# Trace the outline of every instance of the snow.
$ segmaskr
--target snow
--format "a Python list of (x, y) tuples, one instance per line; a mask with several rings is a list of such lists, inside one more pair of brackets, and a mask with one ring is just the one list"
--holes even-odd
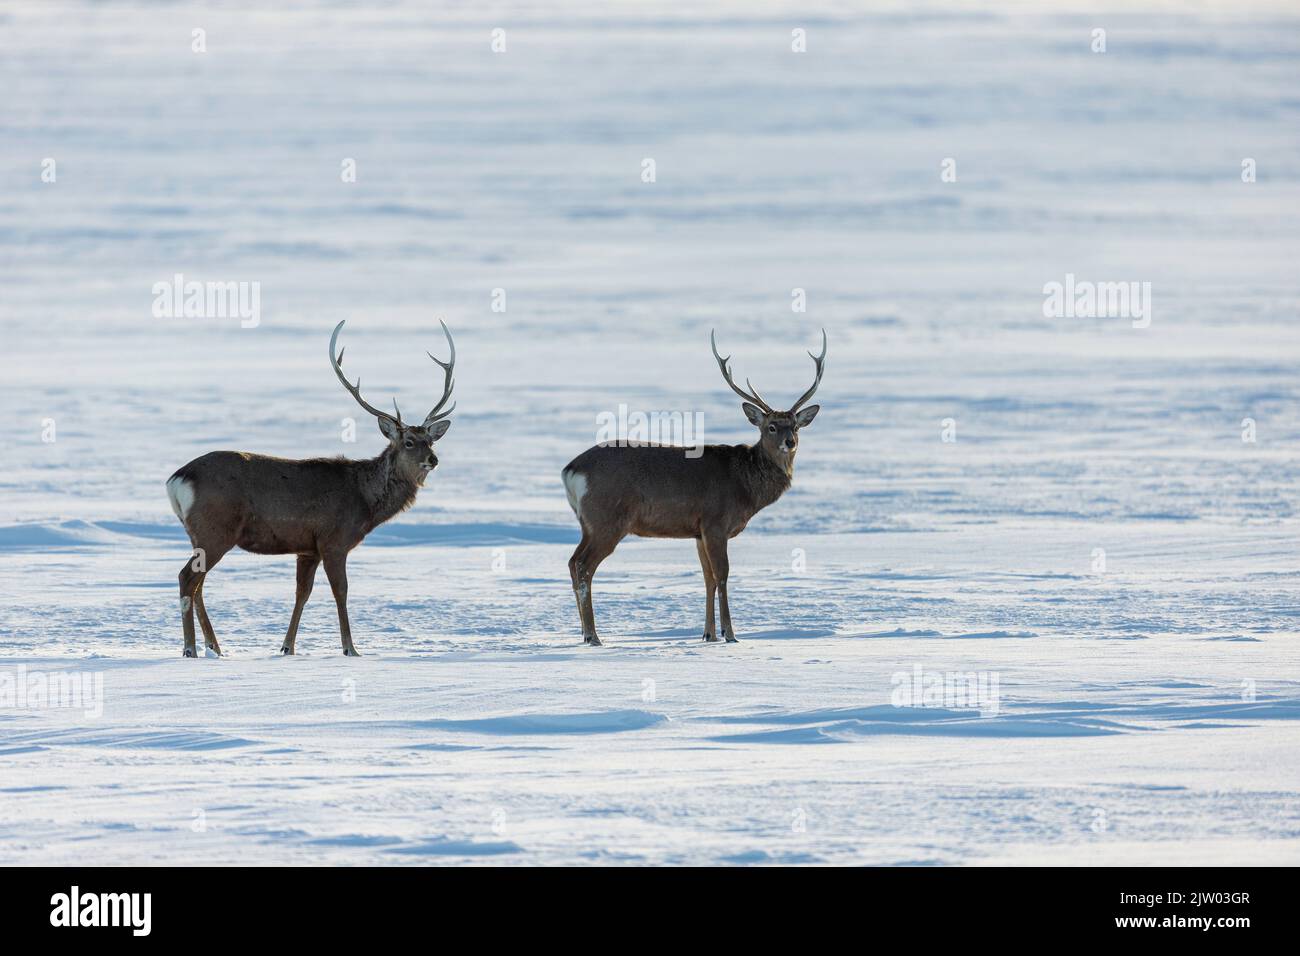
[[(4, 43), (0, 212), (0, 398), (0, 864), (800, 863), (1300, 863), (1300, 359), (1294, 62), (1300, 51), (1296, 14), (1268, 4), (1082, 13), (1050, 7), (641, 6), (438, 10), (415, 2), (372, 10), (304, 1), (276, 14), (124, 4), (26, 4), (0, 15)], [(347, 318), (347, 364), (371, 401), (422, 415), (440, 388), (441, 316), (457, 338), (457, 411), (415, 507), (373, 534), (349, 561), (351, 623), (362, 658), (344, 659), (323, 574), (304, 613), (296, 658), (277, 655), (293, 602), (293, 558), (228, 554), (203, 590), (226, 658), (182, 660), (176, 577), (189, 552), (164, 484), (176, 467), (216, 447), (292, 456), (377, 454), (384, 441), (329, 372), (328, 332)], [(703, 585), (692, 542), (625, 540), (592, 588), (603, 647), (584, 647), (566, 563), (579, 535), (559, 473), (618, 408), (703, 414), (706, 441), (749, 441), (753, 431), (718, 375), (707, 337), (774, 403), (790, 402), (809, 384), (821, 327), (830, 343), (817, 420), (802, 435), (794, 487), (731, 543), (731, 601), (740, 644), (703, 643)], [(1152, 322), (1043, 316), (1044, 284), (1079, 280), (1152, 282)], [(156, 318), (152, 288), (185, 278), (260, 283), (260, 318)], [(102, 689), (75, 707), (16, 697), (31, 679)], [(788, 52), (795, 26), (808, 29), (808, 53)], [(507, 29), (507, 53), (490, 53), (492, 28)], [(1096, 25), (1108, 29), (1107, 53), (1088, 49)], [(190, 52), (194, 27), (206, 29), (208, 53)], [(939, 181), (944, 158), (957, 158), (957, 182)], [(1258, 161), (1258, 182), (1240, 181), (1244, 157)], [(339, 180), (343, 159), (357, 159), (357, 182)], [(896, 706), (915, 687), (924, 706)]]

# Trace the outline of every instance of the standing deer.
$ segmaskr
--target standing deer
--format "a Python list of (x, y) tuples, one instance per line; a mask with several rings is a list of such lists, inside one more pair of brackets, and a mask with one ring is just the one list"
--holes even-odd
[(341, 457), (292, 460), (234, 451), (216, 451), (203, 455), (176, 471), (165, 483), (171, 506), (185, 528), (196, 554), (179, 573), (185, 657), (196, 657), (193, 616), (196, 607), (208, 651), (222, 653), (202, 599), (205, 575), (234, 546), (256, 554), (297, 554), (296, 602), (280, 653), (294, 655), (297, 629), (319, 565), (323, 563), (336, 603), (344, 655), (357, 657), (347, 613), (346, 556), (374, 529), (411, 505), (427, 476), (439, 464), (432, 445), (447, 432), (455, 403), (443, 410), (454, 387), (455, 344), (446, 325), (441, 323), (451, 352), (447, 364), (427, 353), (444, 371), (443, 395), (419, 426), (403, 424), (396, 400), (392, 416), (367, 403), (360, 394), (360, 379), (352, 386), (341, 369), (343, 354), (335, 355), (336, 342), (345, 322), (340, 320), (329, 341), (329, 355), (335, 375), (359, 405), (376, 418), (389, 447), (373, 459), (352, 460)]
[(728, 540), (739, 534), (758, 511), (775, 501), (791, 486), (799, 429), (812, 423), (820, 406), (803, 407), (818, 389), (824, 370), (827, 338), (823, 329), (821, 356), (811, 356), (817, 369), (813, 384), (788, 411), (773, 411), (747, 380), (748, 392), (734, 384), (728, 358), (718, 356), (715, 337), (711, 332), (712, 353), (728, 386), (746, 401), (741, 406), (748, 420), (761, 431), (754, 445), (706, 445), (699, 457), (687, 457), (684, 448), (660, 445), (599, 444), (574, 459), (562, 472), (568, 500), (581, 526), (582, 538), (568, 564), (586, 644), (599, 645), (592, 603), (591, 584), (595, 571), (628, 533), (649, 538), (695, 538), (707, 594), (704, 641), (715, 642), (714, 598), (717, 593), (723, 640), (736, 643), (728, 602)]

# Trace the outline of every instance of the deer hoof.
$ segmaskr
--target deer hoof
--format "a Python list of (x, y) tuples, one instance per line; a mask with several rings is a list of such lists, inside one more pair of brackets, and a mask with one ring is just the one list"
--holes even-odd
[(714, 635), (707, 633), (703, 634), (703, 641), (711, 643), (717, 643), (720, 639)]
[(603, 646), (601, 641), (596, 635), (592, 635), (584, 638), (584, 643), (590, 646)]
[(344, 656), (353, 657), (361, 657), (360, 653), (354, 647), (343, 649)]
[(187, 647), (183, 649), (183, 658), (196, 658), (197, 654), (196, 649), (192, 647)]
[(294, 648), (285, 645), (280, 648), (280, 654), (287, 656), (294, 655)]
[(730, 643), (739, 643), (738, 638), (731, 634), (727, 634), (725, 638), (725, 642)]

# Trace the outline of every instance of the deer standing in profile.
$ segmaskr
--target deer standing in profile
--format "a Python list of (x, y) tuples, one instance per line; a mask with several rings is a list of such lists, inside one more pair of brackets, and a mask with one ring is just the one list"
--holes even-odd
[[(685, 448), (661, 445), (600, 444), (586, 451), (563, 469), (562, 476), (570, 505), (581, 524), (582, 538), (569, 563), (585, 644), (600, 645), (594, 619), (591, 585), (595, 571), (625, 536), (695, 539), (708, 597), (703, 640), (736, 642), (728, 605), (728, 540), (739, 534), (756, 513), (776, 500), (791, 486), (799, 430), (812, 422), (819, 410), (819, 405), (804, 406), (820, 386), (826, 353), (826, 335), (823, 329), (821, 356), (812, 356), (816, 372), (813, 384), (788, 411), (772, 410), (747, 380), (748, 392), (735, 385), (726, 359), (718, 355), (715, 338), (711, 332), (712, 351), (726, 384), (743, 399), (742, 408), (749, 422), (761, 431), (753, 445), (705, 445), (699, 457), (687, 457)], [(721, 639), (715, 634), (715, 593), (721, 618)]]
[(360, 394), (360, 380), (351, 385), (341, 369), (343, 354), (334, 352), (344, 322), (340, 320), (329, 341), (329, 356), (335, 375), (359, 405), (375, 417), (389, 445), (374, 459), (352, 460), (341, 457), (292, 460), (234, 451), (216, 451), (203, 455), (177, 470), (165, 484), (172, 508), (183, 525), (196, 552), (179, 574), (185, 657), (196, 657), (194, 622), (195, 608), (209, 652), (220, 655), (220, 647), (203, 603), (202, 589), (207, 574), (233, 546), (255, 554), (297, 554), (296, 602), (280, 653), (294, 655), (297, 629), (319, 565), (323, 563), (336, 603), (344, 655), (359, 656), (353, 642), (347, 611), (346, 557), (373, 529), (409, 507), (438, 461), (432, 445), (447, 432), (455, 403), (444, 409), (454, 387), (455, 344), (446, 325), (441, 323), (451, 352), (448, 363), (426, 354), (444, 370), (443, 395), (419, 426), (404, 424), (395, 400), (393, 416), (367, 403)]

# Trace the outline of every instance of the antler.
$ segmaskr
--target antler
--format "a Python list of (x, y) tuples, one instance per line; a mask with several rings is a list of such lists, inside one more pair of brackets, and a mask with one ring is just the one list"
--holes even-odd
[(747, 378), (746, 383), (751, 392), (746, 392), (734, 383), (731, 372), (728, 366), (731, 356), (724, 358), (719, 356), (716, 346), (715, 330), (711, 330), (711, 346), (713, 355), (717, 361), (724, 379), (732, 390), (738, 395), (761, 408), (767, 414), (772, 414), (773, 410), (757, 393)]
[[(355, 385), (350, 384), (343, 372), (341, 366), (345, 349), (336, 358), (335, 353), (337, 339), (346, 320), (341, 320), (335, 328), (330, 339), (329, 352), (332, 366), (339, 380), (345, 388), (364, 409), (376, 417), (397, 422), (400, 426), (400, 410), (396, 419), (371, 405), (363, 399), (359, 391), (360, 378)], [(394, 400), (395, 411), (397, 406)]]
[(823, 344), (821, 356), (813, 356), (810, 350), (808, 353), (815, 363), (816, 369), (816, 376), (813, 384), (793, 406), (790, 410), (791, 414), (798, 411), (802, 405), (810, 399), (816, 391), (821, 381), (824, 370), (824, 361), (827, 349), (827, 340), (825, 330), (822, 330)]
[(444, 370), (444, 384), (442, 397), (429, 413), (423, 423), (423, 427), (427, 428), (435, 422), (448, 417), (455, 408), (455, 402), (443, 412), (443, 407), (451, 395), (454, 385), (453, 372), (456, 359), (456, 351), (453, 339), (444, 321), (439, 320), (450, 348), (450, 357), (448, 362), (444, 363), (426, 351), (427, 355)]

